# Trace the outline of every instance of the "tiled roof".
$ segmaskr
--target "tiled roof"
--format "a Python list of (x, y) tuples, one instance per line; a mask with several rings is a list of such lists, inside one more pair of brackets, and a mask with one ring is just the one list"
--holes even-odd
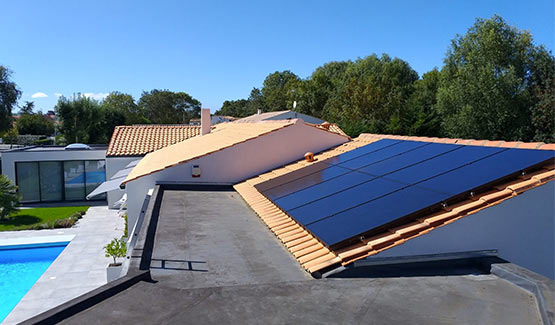
[(350, 138), (337, 124), (333, 123), (328, 123), (316, 124), (306, 123), (306, 124), (325, 130), (347, 137), (350, 139)]
[(153, 151), (166, 147), (185, 140), (200, 134), (201, 130), (201, 126), (175, 125), (130, 125), (128, 126), (117, 126), (114, 131), (109, 144), (106, 155), (108, 157), (131, 156), (141, 156)]
[[(401, 244), (408, 240), (450, 223), (461, 218), (502, 202), (532, 188), (545, 184), (555, 178), (555, 165), (544, 166), (539, 170), (533, 173), (517, 177), (492, 188), (487, 192), (445, 208), (446, 210), (429, 215), (395, 228), (390, 229), (382, 233), (336, 251), (331, 250), (268, 199), (255, 189), (255, 185), (313, 164), (303, 160), (274, 170), (233, 186), (237, 191), (258, 215), (267, 226), (282, 242), (304, 269), (311, 273), (320, 271), (334, 265), (347, 265), (355, 261), (378, 253), (384, 250)], [(362, 134), (354, 140), (315, 156), (319, 162), (384, 138), (419, 141), (507, 147), (529, 148), (551, 150), (555, 149), (552, 144), (534, 143), (479, 141), (473, 140), (408, 137), (389, 135)]]
[(147, 154), (131, 172), (122, 184), (153, 173), (209, 154), (235, 145), (258, 137), (271, 132), (296, 124), (300, 120), (294, 119), (292, 120), (266, 121), (255, 123), (222, 123), (217, 125), (213, 128), (212, 132), (203, 136), (193, 137), (189, 139), (163, 148)]

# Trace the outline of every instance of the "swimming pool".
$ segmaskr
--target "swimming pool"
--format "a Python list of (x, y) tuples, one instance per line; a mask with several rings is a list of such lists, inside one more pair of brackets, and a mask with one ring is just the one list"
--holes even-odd
[(47, 269), (68, 244), (70, 242), (58, 242), (54, 243), (23, 245), (0, 246), (0, 322), (5, 318)]

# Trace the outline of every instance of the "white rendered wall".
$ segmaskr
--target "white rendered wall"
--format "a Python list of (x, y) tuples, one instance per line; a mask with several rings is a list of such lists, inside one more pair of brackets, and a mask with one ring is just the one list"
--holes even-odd
[(501, 203), (460, 219), (452, 223), (410, 240), (398, 246), (389, 249), (368, 258), (394, 257), (495, 249), (497, 249), (499, 257), (555, 280), (555, 180), (528, 191)]
[[(130, 162), (143, 158), (141, 157), (106, 157), (106, 179), (109, 180), (117, 171), (124, 169)], [(115, 190), (107, 193), (108, 208), (112, 208), (115, 202), (117, 202), (123, 195), (126, 192), (122, 190)]]
[(2, 171), (14, 184), (16, 183), (15, 162), (22, 162), (47, 161), (89, 160), (104, 160), (105, 156), (106, 150), (58, 150), (30, 151), (21, 150), (23, 151), (6, 151), (2, 153)]
[[(234, 146), (191, 161), (187, 163), (181, 164), (132, 181), (125, 185), (128, 196), (128, 216), (129, 226), (134, 225), (143, 201), (148, 189), (152, 188), (158, 183), (166, 183), (193, 184), (197, 183), (212, 184), (234, 184), (289, 163), (303, 158), (304, 154), (309, 151), (316, 153), (349, 141), (345, 137), (300, 123), (290, 126)], [(192, 165), (199, 165), (201, 169), (201, 177), (195, 179), (191, 175)]]

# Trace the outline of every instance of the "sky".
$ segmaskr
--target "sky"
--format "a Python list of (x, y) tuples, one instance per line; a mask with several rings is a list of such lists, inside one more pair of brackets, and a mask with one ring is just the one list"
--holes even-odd
[(111, 91), (130, 93), (137, 101), (143, 91), (162, 89), (187, 92), (214, 112), (227, 100), (246, 98), (253, 87), (260, 87), (265, 77), (274, 71), (289, 70), (306, 79), (319, 66), (330, 61), (353, 60), (373, 54), (386, 54), (406, 60), (420, 75), (436, 67), (441, 67), (449, 44), (456, 34), (464, 34), (477, 18), (488, 18), (498, 13), (511, 25), (531, 32), (535, 42), (553, 50), (555, 43), (555, 0), (530, 1), (516, 0), (366, 1), (144, 1), (103, 0), (59, 1), (0, 0), (0, 63), (13, 71), (12, 78), (23, 93), (20, 103), (34, 101), (36, 107), (44, 112), (54, 107), (60, 95), (69, 96), (78, 92), (100, 100)]

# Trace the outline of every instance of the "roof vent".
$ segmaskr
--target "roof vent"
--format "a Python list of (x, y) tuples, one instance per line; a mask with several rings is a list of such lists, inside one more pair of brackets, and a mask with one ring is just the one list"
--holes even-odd
[(257, 115), (260, 115), (262, 111), (263, 110), (259, 109), (257, 111)]
[(314, 158), (314, 154), (311, 152), (307, 152), (304, 156), (304, 157), (307, 162), (313, 162), (317, 159)]
[(65, 147), (64, 146), (64, 150), (89, 150), (91, 149), (89, 145), (80, 143), (72, 143), (74, 144), (70, 144)]

